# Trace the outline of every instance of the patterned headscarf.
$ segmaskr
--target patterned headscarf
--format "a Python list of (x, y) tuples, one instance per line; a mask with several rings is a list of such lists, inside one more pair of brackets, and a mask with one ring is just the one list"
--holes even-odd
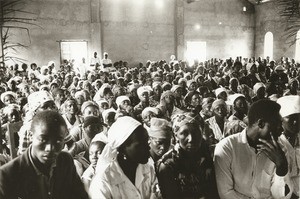
[(179, 130), (181, 126), (183, 126), (187, 124), (197, 124), (199, 121), (195, 118), (198, 116), (193, 117), (191, 114), (187, 113), (184, 114), (179, 114), (173, 118), (173, 124), (172, 126), (174, 134), (175, 132), (176, 134), (178, 130)]
[(44, 103), (48, 101), (54, 101), (53, 97), (52, 96), (49, 92), (42, 90), (43, 91), (38, 91), (33, 93), (28, 96), (28, 102), (29, 108), (31, 111), (35, 111), (36, 110)]

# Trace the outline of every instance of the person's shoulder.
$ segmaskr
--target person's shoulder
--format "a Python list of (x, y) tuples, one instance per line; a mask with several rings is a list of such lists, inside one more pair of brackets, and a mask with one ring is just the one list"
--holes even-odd
[[(23, 154), (5, 164), (0, 167), (0, 178), (3, 178), (3, 175), (8, 176), (9, 178), (13, 177), (12, 178), (19, 176), (18, 174), (23, 172), (27, 168), (30, 166), (28, 158), (26, 158), (26, 153)], [(0, 179), (3, 180), (5, 179)]]
[(8, 162), (0, 167), (0, 171), (3, 172), (12, 170), (16, 168), (19, 168), (21, 165), (21, 159), (23, 155), (23, 154), (18, 157)]
[(69, 163), (73, 163), (73, 159), (71, 155), (70, 154), (70, 153), (63, 151), (61, 151), (57, 157), (56, 161), (57, 161), (58, 164), (62, 163), (63, 164)]
[(146, 164), (140, 164), (141, 168), (142, 167), (144, 171), (149, 172), (154, 172), (155, 168), (153, 162), (148, 161)]
[(239, 142), (240, 144), (242, 137), (241, 139), (242, 134), (240, 133), (235, 133), (237, 134), (230, 135), (227, 137), (226, 137), (220, 141), (217, 145), (217, 147), (221, 147), (224, 148), (222, 147), (230, 148), (234, 148), (234, 145), (238, 144)]

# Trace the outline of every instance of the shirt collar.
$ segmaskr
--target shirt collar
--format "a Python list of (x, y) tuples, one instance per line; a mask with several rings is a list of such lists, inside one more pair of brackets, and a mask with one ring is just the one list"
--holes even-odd
[(247, 128), (245, 128), (241, 133), (241, 135), (242, 143), (247, 144), (249, 144), (247, 138), (246, 132)]

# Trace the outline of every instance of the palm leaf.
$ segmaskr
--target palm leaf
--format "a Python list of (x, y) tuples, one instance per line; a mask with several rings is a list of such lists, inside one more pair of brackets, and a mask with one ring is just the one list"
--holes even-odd
[(0, 0), (0, 29), (2, 38), (1, 38), (2, 51), (0, 55), (0, 61), (5, 61), (9, 60), (22, 62), (27, 60), (18, 57), (18, 49), (23, 48), (27, 48), (28, 46), (21, 43), (17, 43), (13, 41), (10, 37), (13, 33), (9, 30), (25, 30), (28, 36), (29, 44), (31, 44), (31, 41), (29, 27), (34, 26), (42, 27), (36, 24), (36, 14), (29, 11), (24, 10), (24, 4), (26, 4), (26, 0)]
[(280, 16), (282, 25), (284, 25), (285, 28), (283, 37), (290, 46), (294, 44), (296, 42), (297, 38), (297, 34), (300, 29), (300, 0), (276, 0), (275, 2), (277, 10), (277, 12)]

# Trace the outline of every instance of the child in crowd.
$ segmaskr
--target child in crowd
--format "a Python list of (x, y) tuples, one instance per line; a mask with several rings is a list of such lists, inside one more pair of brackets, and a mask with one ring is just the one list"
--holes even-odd
[(89, 156), (90, 166), (86, 169), (82, 175), (82, 180), (86, 190), (87, 192), (89, 189), (89, 188), (91, 181), (95, 174), (95, 171), (98, 159), (105, 145), (105, 143), (100, 141), (95, 141), (91, 143), (89, 149)]

